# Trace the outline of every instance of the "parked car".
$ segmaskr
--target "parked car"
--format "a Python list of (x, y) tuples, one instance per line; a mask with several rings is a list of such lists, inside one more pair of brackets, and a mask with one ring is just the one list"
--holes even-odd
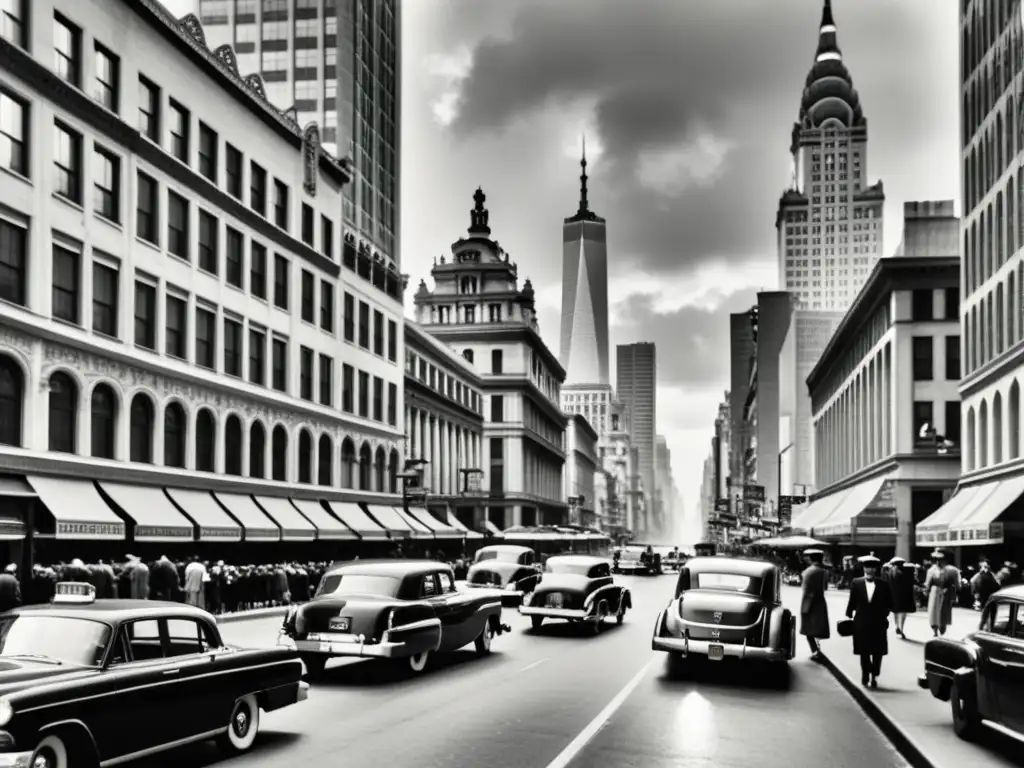
[(638, 546), (625, 546), (618, 550), (613, 560), (614, 572), (641, 575), (658, 575), (662, 573), (662, 563), (661, 556), (658, 552), (648, 553), (646, 547)]
[(964, 740), (977, 740), (986, 730), (1000, 732), (1020, 740), (1024, 737), (1024, 691), (1018, 683), (1024, 663), (1024, 585), (1003, 588), (990, 597), (983, 610), (978, 629), (961, 640), (939, 637), (929, 640), (924, 647), (925, 673), (919, 679), (919, 686), (929, 690), (936, 699), (950, 702), (953, 727), (956, 734)]
[(493, 545), (481, 548), (476, 554), (475, 561), (469, 568), (465, 585), (469, 588), (485, 588), (500, 589), (505, 592), (502, 597), (503, 607), (515, 608), (522, 604), (523, 597), (533, 591), (541, 578), (542, 570), (536, 561), (536, 554), (531, 548), (514, 545)]
[(618, 624), (622, 624), (627, 610), (632, 607), (630, 590), (615, 583), (607, 560), (584, 555), (566, 555), (548, 558), (543, 576), (533, 593), (525, 598), (520, 613), (531, 618), (533, 629), (538, 629), (545, 619), (556, 619), (588, 624), (596, 635), (600, 631), (606, 618), (614, 616)]
[(68, 582), (57, 584), (52, 604), (20, 607), (0, 616), (0, 766), (43, 768), (117, 764), (213, 737), (226, 752), (243, 753), (252, 747), (260, 725), (260, 713), (279, 709), (307, 699), (308, 685), (301, 681), (302, 665), (296, 652), (282, 648), (248, 650), (225, 645), (212, 614), (183, 604), (138, 600), (97, 600), (92, 584)]
[(678, 661), (700, 656), (715, 661), (731, 658), (787, 663), (794, 657), (796, 645), (796, 623), (790, 610), (782, 606), (781, 593), (782, 576), (778, 567), (767, 561), (722, 556), (690, 558), (680, 569), (673, 599), (657, 618), (652, 639), (652, 650), (673, 653)]
[(415, 673), (424, 672), (434, 652), (451, 652), (473, 643), (480, 656), (490, 653), (492, 637), (511, 629), (501, 623), (503, 590), (481, 588), (457, 590), (451, 567), (439, 562), (394, 559), (357, 561), (334, 565), (324, 576), (312, 600), (304, 605), (291, 607), (285, 617), (278, 643), (298, 649), (311, 680), (321, 676), (329, 659), (335, 657), (361, 657), (394, 660)]

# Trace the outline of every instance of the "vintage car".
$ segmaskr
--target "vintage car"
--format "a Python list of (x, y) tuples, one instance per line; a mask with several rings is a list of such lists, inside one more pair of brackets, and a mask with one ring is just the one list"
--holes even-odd
[(543, 577), (532, 594), (526, 596), (519, 610), (521, 614), (530, 617), (533, 629), (539, 629), (545, 618), (587, 623), (595, 634), (600, 632), (604, 619), (613, 615), (619, 624), (623, 623), (626, 611), (632, 607), (630, 590), (614, 583), (610, 565), (607, 560), (584, 555), (565, 555), (548, 558)]
[(652, 649), (676, 654), (676, 661), (700, 656), (715, 661), (730, 658), (788, 662), (794, 657), (796, 645), (796, 623), (790, 610), (781, 605), (781, 574), (778, 567), (767, 561), (717, 556), (691, 558), (680, 569), (673, 600), (657, 617), (652, 640)]
[(310, 680), (323, 675), (327, 661), (333, 657), (362, 657), (396, 661), (415, 673), (424, 672), (432, 653), (453, 651), (473, 643), (480, 656), (490, 653), (492, 637), (511, 629), (501, 622), (502, 590), (481, 588), (457, 590), (451, 567), (439, 562), (397, 559), (358, 561), (336, 564), (325, 574), (312, 600), (304, 605), (291, 607), (286, 614), (278, 643), (299, 650)]
[(677, 571), (686, 558), (677, 550), (671, 547), (655, 548), (655, 551), (660, 557), (661, 566), (663, 570), (668, 570)]
[(613, 569), (615, 573), (622, 573), (640, 575), (657, 575), (662, 573), (662, 562), (660, 553), (647, 553), (646, 547), (638, 546), (626, 546), (618, 549), (613, 557)]
[(505, 591), (502, 600), (504, 607), (515, 608), (522, 604), (523, 597), (534, 590), (541, 577), (542, 569), (536, 562), (536, 556), (533, 550), (527, 547), (512, 545), (493, 545), (481, 548), (476, 554), (474, 563), (470, 566), (465, 584), (469, 588), (497, 588)]
[(227, 752), (244, 752), (252, 747), (260, 725), (260, 711), (272, 711), (305, 700), (308, 692), (298, 654), (283, 648), (245, 650), (224, 644), (215, 619), (203, 610), (180, 604), (137, 600), (95, 600), (95, 587), (84, 583), (58, 583), (53, 603), (18, 608), (0, 615), (0, 766), (7, 768), (61, 768), (118, 764), (214, 737)]
[(990, 597), (983, 610), (978, 630), (967, 635), (962, 641), (939, 637), (929, 640), (924, 648), (925, 672), (919, 679), (919, 685), (929, 690), (936, 699), (950, 702), (954, 732), (963, 740), (977, 740), (985, 730), (999, 732), (1019, 740), (1024, 739), (1024, 694), (1019, 683), (1024, 665), (1024, 585), (1003, 588)]

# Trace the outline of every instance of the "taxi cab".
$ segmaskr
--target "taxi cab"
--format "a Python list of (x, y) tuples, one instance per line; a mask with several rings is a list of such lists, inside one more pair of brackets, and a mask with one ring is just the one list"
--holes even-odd
[(307, 699), (308, 685), (301, 680), (302, 664), (296, 652), (282, 648), (247, 650), (230, 646), (221, 639), (215, 617), (199, 609), (176, 603), (140, 600), (97, 600), (93, 585), (66, 581), (56, 585), (55, 596), (50, 604), (26, 606), (0, 614), (0, 768), (65, 768), (69, 766), (118, 764), (198, 741), (214, 738), (227, 753), (243, 753), (252, 747), (259, 729), (260, 715)]

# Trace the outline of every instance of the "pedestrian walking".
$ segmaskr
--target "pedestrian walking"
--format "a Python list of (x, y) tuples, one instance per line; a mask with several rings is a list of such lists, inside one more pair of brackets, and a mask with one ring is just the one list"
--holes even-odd
[(905, 623), (908, 613), (916, 613), (916, 599), (914, 589), (913, 564), (907, 564), (904, 558), (898, 556), (891, 559), (889, 565), (890, 576), (889, 580), (892, 593), (895, 631), (900, 638), (905, 639)]
[(821, 657), (819, 641), (830, 637), (830, 628), (826, 595), (829, 577), (827, 569), (823, 566), (824, 552), (817, 549), (808, 549), (803, 553), (811, 562), (801, 575), (802, 592), (801, 609), (801, 633), (806, 637), (812, 653), (811, 659), (818, 661)]
[(207, 569), (196, 555), (191, 562), (184, 568), (184, 587), (187, 604), (203, 609), (206, 608), (205, 582), (207, 578)]
[(929, 623), (935, 637), (945, 634), (946, 630), (952, 621), (952, 609), (959, 581), (959, 573), (954, 567), (947, 564), (944, 551), (936, 550), (930, 554), (934, 562), (925, 579), (925, 587), (928, 597), (928, 611)]
[(985, 605), (988, 600), (1000, 587), (999, 582), (992, 570), (988, 559), (982, 559), (979, 563), (979, 567), (978, 572), (971, 578), (971, 588), (974, 600), (973, 599), (974, 609), (979, 610)]
[(889, 584), (877, 578), (881, 563), (877, 557), (869, 555), (858, 559), (865, 575), (854, 579), (851, 583), (846, 614), (847, 618), (853, 620), (853, 653), (859, 657), (862, 674), (862, 685), (876, 690), (883, 657), (888, 653), (887, 635), (888, 629), (888, 615), (892, 612), (893, 600)]
[(0, 612), (4, 612), (22, 605), (22, 597), (20, 585), (17, 575), (17, 566), (12, 563), (7, 565), (0, 577)]
[(150, 586), (149, 582), (150, 574), (150, 570), (147, 564), (138, 557), (133, 555), (127, 555), (128, 565), (126, 569), (128, 573), (128, 581), (129, 595), (131, 599), (149, 599), (150, 595)]

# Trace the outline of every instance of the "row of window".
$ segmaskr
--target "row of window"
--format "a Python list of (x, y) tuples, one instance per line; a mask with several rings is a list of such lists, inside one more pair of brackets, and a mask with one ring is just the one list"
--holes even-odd
[(966, 349), (969, 367), (966, 374), (972, 373), (996, 358), (1015, 345), (1024, 335), (1024, 302), (1018, 303), (1018, 286), (1024, 285), (1024, 263), (1021, 263), (972, 307), (964, 316), (963, 327), (967, 342)]
[[(1024, 67), (1024, 42), (1021, 38), (1019, 12), (1010, 13), (1011, 0), (995, 0), (999, 5), (984, 16), (975, 13), (961, 30), (962, 80), (964, 87), (962, 114), (963, 122), (963, 145), (967, 147), (992, 107)], [(987, 58), (988, 66), (983, 65)]]
[[(935, 379), (934, 349), (937, 337), (929, 336), (914, 336), (912, 342), (912, 368), (914, 381), (931, 381)], [(945, 381), (960, 381), (961, 375), (960, 335), (949, 335), (944, 337), (945, 351)]]
[(1004, 413), (1003, 393), (998, 391), (991, 396), (991, 411), (988, 398), (983, 398), (979, 404), (972, 404), (967, 411), (964, 453), (966, 457), (965, 465), (968, 472), (982, 469), (1018, 459), (1021, 454), (1020, 387), (1015, 379), (1008, 390), (1008, 407)]
[[(423, 384), (444, 396), (457, 402), (466, 408), (478, 413), (481, 409), (481, 397), (480, 393), (450, 374), (421, 357), (411, 350), (406, 350), (406, 375), (416, 378)], [(467, 359), (471, 361), (471, 350), (470, 355)], [(500, 355), (501, 350), (495, 350)]]

